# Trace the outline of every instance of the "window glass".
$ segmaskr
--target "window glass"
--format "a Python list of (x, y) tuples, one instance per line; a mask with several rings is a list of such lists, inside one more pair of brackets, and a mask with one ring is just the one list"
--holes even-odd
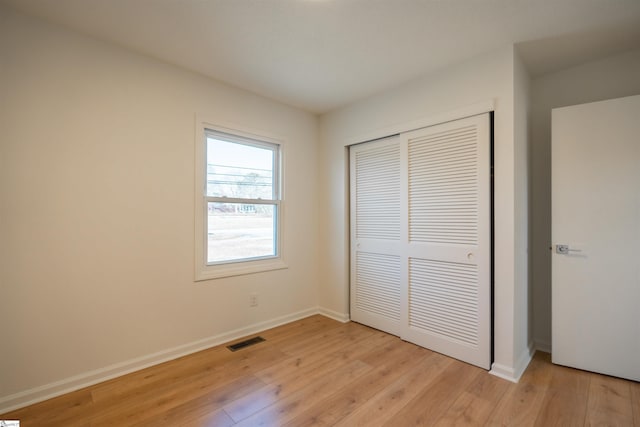
[(206, 181), (204, 199), (207, 214), (205, 219), (206, 241), (205, 258), (207, 266), (278, 257), (278, 214), (280, 206), (278, 186), (278, 166), (279, 145), (214, 131), (208, 129), (205, 133), (206, 143)]
[(249, 204), (208, 202), (208, 236), (207, 263), (227, 262), (253, 258), (276, 256), (276, 206), (269, 204)]
[(274, 147), (263, 147), (221, 140), (211, 136), (207, 136), (207, 195), (214, 197), (245, 198), (254, 199), (274, 199), (274, 182), (273, 178), (274, 158)]

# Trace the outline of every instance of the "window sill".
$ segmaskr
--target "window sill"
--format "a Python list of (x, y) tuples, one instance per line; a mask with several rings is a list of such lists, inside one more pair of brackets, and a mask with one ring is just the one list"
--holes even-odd
[(217, 265), (211, 266), (202, 266), (196, 270), (195, 281), (202, 281), (257, 273), (262, 272), (284, 269), (288, 268), (288, 266), (282, 259), (278, 258), (276, 259), (260, 260)]

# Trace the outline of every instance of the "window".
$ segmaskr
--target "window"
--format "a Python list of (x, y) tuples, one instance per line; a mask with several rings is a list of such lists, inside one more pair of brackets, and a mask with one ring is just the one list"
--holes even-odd
[(281, 251), (281, 222), (282, 212), (281, 189), (281, 143), (269, 138), (202, 123), (198, 136), (196, 155), (197, 164), (196, 223), (196, 280), (201, 280), (285, 268)]

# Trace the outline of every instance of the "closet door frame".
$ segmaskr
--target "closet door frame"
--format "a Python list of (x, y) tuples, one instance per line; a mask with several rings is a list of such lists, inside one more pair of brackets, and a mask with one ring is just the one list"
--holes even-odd
[[(488, 120), (489, 144), (487, 156), (490, 177), (488, 203), (490, 208), (488, 213), (490, 224), (485, 224), (489, 231), (489, 239), (485, 243), (489, 258), (489, 263), (485, 267), (483, 274), (488, 270), (488, 304), (484, 302), (488, 311), (488, 321), (485, 329), (488, 329), (488, 337), (483, 344), (489, 359), (482, 363), (483, 368), (489, 369), (493, 358), (493, 335), (494, 325), (493, 310), (494, 296), (493, 292), (494, 274), (494, 219), (493, 200), (494, 196), (493, 177), (493, 102), (486, 102), (477, 104), (452, 112), (380, 130), (369, 135), (355, 140), (360, 144), (375, 139), (381, 139), (385, 135), (394, 135), (405, 134), (416, 130), (487, 113)], [(401, 329), (386, 330), (405, 339), (407, 334), (408, 324), (408, 290), (409, 268), (407, 264), (401, 270), (401, 303), (403, 308), (401, 316)], [(401, 234), (403, 243), (396, 251), (407, 263), (413, 250), (409, 248), (408, 203), (401, 203), (401, 213), (403, 220)], [(408, 149), (406, 143), (401, 146), (402, 165), (408, 165)], [(355, 247), (354, 230), (350, 231), (350, 248), (351, 260), (354, 261)], [(355, 281), (353, 264), (350, 273), (351, 281), (350, 288), (352, 299), (351, 307), (353, 307), (353, 294)], [(408, 180), (408, 171), (406, 167), (401, 167), (401, 181), (406, 184)], [(408, 185), (401, 185), (402, 200), (408, 202)], [(350, 188), (352, 195), (355, 190), (350, 169)], [(352, 315), (352, 320), (360, 321), (357, 317)], [(351, 206), (351, 214), (354, 219), (353, 205)], [(354, 167), (350, 159), (350, 167)], [(353, 219), (350, 224), (353, 228)], [(356, 144), (350, 144), (349, 148)]]

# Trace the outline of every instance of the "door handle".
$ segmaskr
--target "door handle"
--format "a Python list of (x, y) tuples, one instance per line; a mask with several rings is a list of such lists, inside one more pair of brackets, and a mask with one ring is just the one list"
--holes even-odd
[(568, 254), (572, 252), (582, 252), (582, 250), (578, 249), (572, 249), (567, 245), (558, 244), (557, 246), (556, 244), (556, 253), (560, 254), (564, 254), (564, 255)]

